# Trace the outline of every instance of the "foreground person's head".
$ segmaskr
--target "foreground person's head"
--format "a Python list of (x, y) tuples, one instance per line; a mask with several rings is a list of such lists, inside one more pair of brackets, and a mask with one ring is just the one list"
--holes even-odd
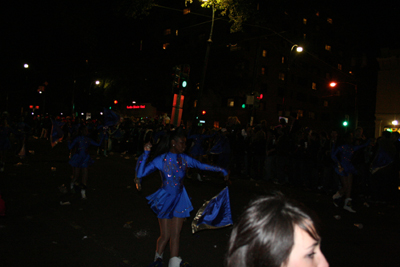
[(230, 238), (228, 252), (225, 263), (227, 267), (261, 267), (265, 266), (272, 267), (299, 267), (312, 266), (325, 267), (329, 266), (325, 258), (320, 249), (320, 236), (315, 214), (305, 207), (292, 200), (289, 200), (282, 195), (261, 197), (251, 202), (242, 215), (239, 221), (234, 227)]

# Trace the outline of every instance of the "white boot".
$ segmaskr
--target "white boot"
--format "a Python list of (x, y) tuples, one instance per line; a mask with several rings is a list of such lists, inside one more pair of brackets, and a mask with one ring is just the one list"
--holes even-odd
[(154, 261), (155, 261), (160, 258), (161, 259), (163, 259), (163, 252), (161, 255), (159, 254), (158, 253), (156, 250), (155, 255)]
[(168, 267), (179, 267), (182, 260), (180, 257), (174, 257), (170, 258)]
[(350, 198), (346, 198), (345, 203), (343, 208), (348, 211), (354, 213), (356, 213), (356, 211), (352, 209), (351, 201), (352, 199)]
[(82, 199), (86, 199), (86, 190), (85, 189), (81, 189), (81, 193)]

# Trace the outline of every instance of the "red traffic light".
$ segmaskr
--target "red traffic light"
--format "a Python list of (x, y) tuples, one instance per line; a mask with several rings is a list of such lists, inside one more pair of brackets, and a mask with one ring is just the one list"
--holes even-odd
[(258, 98), (259, 100), (263, 99), (263, 94), (259, 94), (261, 95), (257, 96), (257, 100)]
[(118, 104), (118, 101), (116, 100), (114, 100), (114, 104)]
[(202, 112), (202, 115), (205, 115), (206, 113), (206, 111), (204, 109)]

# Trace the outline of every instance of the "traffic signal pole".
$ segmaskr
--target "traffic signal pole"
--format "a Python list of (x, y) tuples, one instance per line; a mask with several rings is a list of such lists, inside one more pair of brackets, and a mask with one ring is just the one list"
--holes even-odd
[(206, 52), (205, 56), (203, 69), (201, 81), (199, 86), (199, 90), (197, 99), (197, 103), (195, 109), (195, 115), (194, 113), (195, 119), (199, 115), (198, 113), (200, 100), (201, 100), (204, 88), (206, 75), (208, 63), (209, 55), (212, 42), (212, 37), (214, 25), (215, 8), (213, 4), (212, 7), (212, 15), (211, 28), (209, 38), (207, 41), (207, 45)]

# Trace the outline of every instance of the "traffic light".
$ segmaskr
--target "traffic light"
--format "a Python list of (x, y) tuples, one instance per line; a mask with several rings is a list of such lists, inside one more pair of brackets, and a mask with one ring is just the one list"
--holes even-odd
[(187, 86), (187, 81), (183, 79), (182, 78), (182, 83), (181, 84), (182, 88), (186, 88)]
[(342, 125), (345, 127), (349, 126), (348, 125), (348, 121), (344, 120), (346, 121), (343, 121)]
[(173, 68), (173, 73), (172, 94), (179, 93), (179, 92), (184, 93), (183, 89), (184, 90), (188, 90), (189, 86), (189, 85), (190, 65), (186, 64), (182, 64), (184, 65), (178, 65)]
[(114, 100), (114, 104), (118, 104), (118, 101), (116, 100)]
[(206, 113), (206, 111), (204, 109), (202, 112), (202, 115), (205, 115)]
[(242, 104), (241, 108), (242, 106), (242, 109), (244, 109), (246, 108), (246, 104)]

